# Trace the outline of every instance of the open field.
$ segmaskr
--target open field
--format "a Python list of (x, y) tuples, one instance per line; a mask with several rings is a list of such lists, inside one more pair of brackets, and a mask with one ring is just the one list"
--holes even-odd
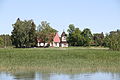
[(120, 52), (118, 51), (110, 51), (107, 49), (85, 48), (81, 48), (77, 47), (79, 48), (38, 48), (20, 49), (14, 49), (10, 48), (6, 49), (0, 49), (0, 71), (45, 71), (52, 72), (50, 71), (61, 72), (86, 72), (97, 71), (116, 72), (120, 72)]

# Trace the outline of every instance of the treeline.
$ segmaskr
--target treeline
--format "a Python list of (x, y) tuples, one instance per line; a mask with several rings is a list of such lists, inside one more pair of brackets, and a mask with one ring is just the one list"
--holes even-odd
[(12, 46), (11, 36), (7, 34), (8, 35), (2, 34), (4, 35), (0, 35), (0, 48), (3, 48)]
[[(18, 18), (16, 22), (12, 25), (13, 27), (13, 31), (10, 33), (12, 33), (11, 37), (10, 35), (1, 35), (0, 38), (0, 47), (13, 46), (18, 47), (16, 48), (31, 47), (35, 47), (37, 44), (37, 39), (38, 39), (43, 42), (45, 43), (47, 42), (48, 44), (53, 41), (53, 38), (55, 34), (58, 31), (54, 29), (50, 26), (50, 24), (45, 21), (43, 21), (39, 24), (40, 25), (36, 27), (36, 26), (33, 20), (25, 20), (23, 21)], [(87, 28), (86, 27), (83, 31), (76, 27), (72, 24), (71, 23), (68, 27), (67, 33), (68, 32), (67, 36), (67, 40), (69, 44), (69, 46), (85, 46), (83, 47), (90, 46), (97, 46), (108, 47), (112, 50), (120, 50), (120, 30), (115, 31), (111, 31), (110, 33), (104, 35), (103, 32), (94, 34), (92, 34), (91, 30)]]
[(91, 30), (87, 28), (86, 28), (82, 31), (78, 28), (77, 28), (72, 24), (70, 24), (69, 27), (68, 31), (67, 29), (68, 33), (68, 42), (70, 46), (105, 46), (104, 40), (104, 36), (103, 32), (101, 33), (92, 34)]
[(95, 46), (108, 47), (112, 50), (116, 50), (120, 51), (120, 30), (115, 31), (111, 31), (110, 33), (104, 35), (103, 32), (101, 33), (92, 34), (91, 30), (87, 28), (86, 28), (82, 31), (78, 28), (77, 28), (72, 24), (70, 24), (69, 27), (68, 31), (67, 29), (68, 33), (68, 40), (69, 46), (86, 46), (84, 47), (89, 46)]

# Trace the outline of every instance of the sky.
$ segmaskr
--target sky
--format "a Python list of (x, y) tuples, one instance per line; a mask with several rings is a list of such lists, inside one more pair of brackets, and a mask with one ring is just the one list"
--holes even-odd
[(91, 29), (92, 33), (100, 33), (102, 32), (107, 33), (115, 30), (120, 29), (120, 0), (0, 0), (0, 34), (11, 34), (12, 29), (13, 31), (12, 23), (13, 25), (16, 21), (18, 17), (19, 18), (22, 20), (28, 20), (33, 19), (37, 27), (41, 22), (42, 21), (47, 21), (52, 27), (53, 28), (59, 31), (59, 35), (63, 30), (67, 32), (67, 31), (69, 24), (73, 24), (77, 27), (82, 31), (84, 28), (88, 28)]

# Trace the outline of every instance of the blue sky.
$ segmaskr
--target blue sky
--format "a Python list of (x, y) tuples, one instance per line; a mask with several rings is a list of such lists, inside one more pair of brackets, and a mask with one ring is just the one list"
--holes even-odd
[(93, 33), (105, 32), (104, 33), (114, 30), (119, 29), (120, 29), (120, 0), (0, 0), (0, 34), (11, 34), (12, 29), (12, 24), (14, 24), (17, 18), (20, 18), (21, 20), (25, 20), (33, 19), (36, 25), (40, 24), (41, 21), (45, 21), (49, 22), (51, 26), (59, 31), (60, 34), (63, 30), (67, 31), (69, 23), (70, 24), (74, 24), (75, 26), (80, 28), (80, 30), (83, 30), (85, 28), (90, 28)]

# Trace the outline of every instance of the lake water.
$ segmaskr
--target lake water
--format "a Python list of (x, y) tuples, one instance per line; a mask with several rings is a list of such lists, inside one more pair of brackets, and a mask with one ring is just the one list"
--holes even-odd
[(25, 72), (11, 73), (0, 72), (0, 80), (120, 80), (120, 73), (101, 72), (88, 73), (70, 74), (55, 73), (47, 73), (33, 72)]

